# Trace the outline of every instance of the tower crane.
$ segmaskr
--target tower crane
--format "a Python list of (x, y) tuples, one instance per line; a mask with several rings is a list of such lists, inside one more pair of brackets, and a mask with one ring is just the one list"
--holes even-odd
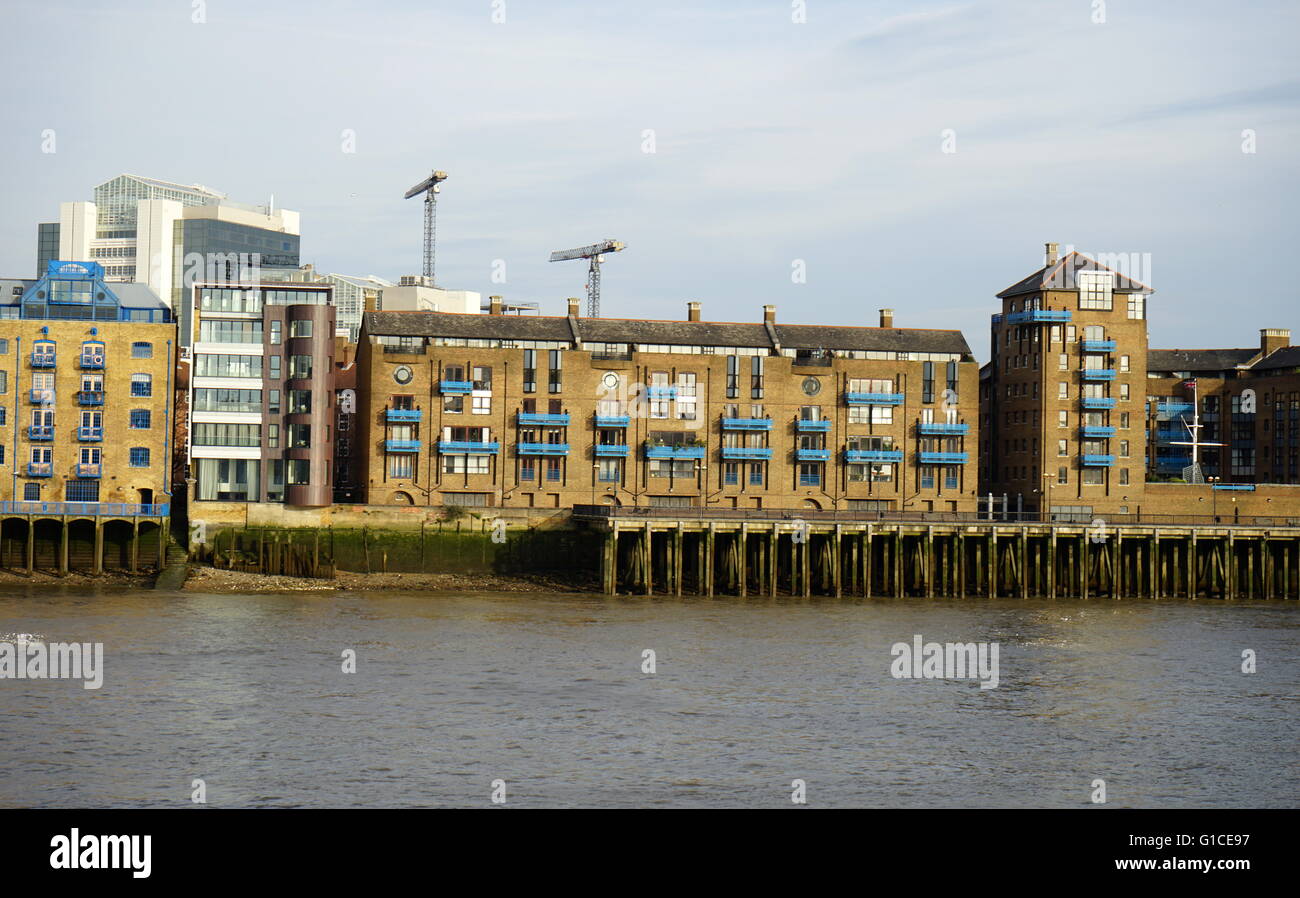
[(436, 198), (440, 190), (440, 183), (448, 178), (447, 171), (433, 170), (431, 175), (407, 191), (404, 198), (411, 198), (424, 193), (424, 226), (423, 275), (428, 281), (430, 286), (434, 286), (436, 230)]
[(553, 262), (577, 259), (590, 259), (587, 289), (587, 317), (598, 318), (600, 311), (600, 264), (604, 261), (603, 254), (621, 251), (626, 247), (623, 243), (612, 239), (607, 239), (595, 244), (551, 253), (549, 261)]

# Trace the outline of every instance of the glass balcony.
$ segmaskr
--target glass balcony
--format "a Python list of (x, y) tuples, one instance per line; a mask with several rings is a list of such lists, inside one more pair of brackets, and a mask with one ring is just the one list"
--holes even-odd
[(442, 380), (440, 383), (440, 391), (442, 394), (457, 395), (469, 395), (473, 390), (473, 383), (469, 381), (464, 381)]
[(100, 479), (102, 476), (102, 463), (80, 463), (75, 466), (75, 476), (79, 478), (88, 479)]
[(28, 441), (39, 442), (53, 441), (54, 437), (54, 427), (51, 425), (33, 425), (28, 427)]
[(847, 405), (862, 405), (895, 406), (903, 404), (904, 398), (903, 393), (869, 393), (849, 392), (845, 394)]
[(422, 421), (423, 411), (418, 409), (393, 409), (391, 408), (386, 410), (386, 421), (390, 423), (417, 423)]
[(1082, 351), (1086, 353), (1110, 353), (1117, 350), (1117, 341), (1113, 340), (1082, 340), (1081, 345)]
[(52, 463), (33, 463), (27, 463), (27, 475), (33, 477), (52, 477)]
[(36, 368), (56, 368), (56, 353), (52, 352), (32, 352), (30, 359), (31, 367)]
[(421, 447), (421, 441), (417, 440), (384, 440), (385, 451), (391, 453), (414, 453), (419, 451)]
[(921, 464), (963, 464), (967, 462), (968, 458), (968, 453), (964, 452), (918, 452), (918, 462)]
[(569, 452), (569, 444), (562, 443), (519, 442), (516, 454), (530, 456), (567, 456)]
[(526, 413), (520, 412), (518, 416), (518, 424), (522, 426), (529, 425), (552, 426), (568, 426), (570, 422), (570, 416), (566, 413), (549, 414), (543, 413)]
[(85, 406), (103, 406), (105, 396), (104, 391), (92, 390), (91, 391), (83, 390), (77, 393), (78, 404)]
[(617, 416), (607, 416), (595, 415), (595, 426), (607, 428), (624, 428), (630, 425), (630, 416), (625, 415)]
[(1005, 319), (1008, 324), (1035, 323), (1060, 323), (1072, 321), (1072, 312), (1068, 310), (1040, 310), (1027, 310), (1006, 314)]
[(629, 446), (622, 444), (596, 444), (594, 447), (594, 455), (597, 457), (626, 457), (629, 452)]
[(904, 459), (904, 454), (902, 450), (845, 450), (846, 461), (850, 463), (901, 463)]
[(831, 429), (831, 419), (818, 419), (814, 420), (804, 419), (799, 419), (796, 423), (796, 428), (798, 432), (807, 432), (828, 433)]
[(1117, 399), (1110, 397), (1085, 397), (1081, 399), (1081, 407), (1086, 410), (1101, 410), (1114, 409), (1117, 404)]
[(1085, 426), (1080, 427), (1080, 435), (1084, 438), (1110, 438), (1115, 436), (1116, 428), (1111, 426)]
[(721, 451), (723, 460), (770, 460), (772, 456), (772, 449), (764, 447), (723, 447)]
[(768, 418), (739, 418), (724, 417), (722, 423), (722, 429), (733, 431), (771, 431), (772, 421)]
[(645, 444), (645, 458), (650, 459), (671, 459), (675, 460), (698, 459), (703, 459), (705, 455), (705, 446), (673, 445), (661, 445)]
[(1113, 369), (1083, 369), (1081, 372), (1082, 379), (1089, 382), (1112, 381), (1116, 380), (1116, 371)]
[(1115, 460), (1115, 456), (1109, 455), (1086, 454), (1081, 457), (1081, 461), (1084, 466), (1093, 467), (1104, 467), (1113, 466)]
[(438, 450), (440, 454), (496, 455), (499, 451), (499, 443), (495, 442), (465, 441), (451, 441), (443, 440), (438, 442)]
[(77, 440), (85, 442), (98, 442), (103, 440), (103, 430), (102, 426), (79, 426), (77, 429)]
[(795, 451), (797, 460), (803, 462), (821, 462), (828, 461), (830, 457), (830, 449), (797, 448)]
[(919, 422), (917, 426), (917, 433), (921, 435), (946, 436), (967, 434), (969, 429), (968, 424), (961, 423)]

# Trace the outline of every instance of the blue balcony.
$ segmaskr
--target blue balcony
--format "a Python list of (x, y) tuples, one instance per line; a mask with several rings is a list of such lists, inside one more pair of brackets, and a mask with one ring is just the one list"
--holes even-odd
[(27, 475), (33, 477), (52, 477), (52, 463), (36, 463), (32, 462), (27, 464)]
[(1080, 427), (1080, 433), (1081, 437), (1094, 439), (1111, 438), (1115, 436), (1116, 428), (1112, 426), (1085, 426)]
[(629, 452), (629, 446), (622, 444), (598, 444), (594, 445), (594, 455), (597, 457), (626, 457)]
[(676, 460), (693, 459), (703, 459), (705, 455), (705, 447), (701, 446), (671, 445), (654, 445), (646, 444), (645, 449), (645, 458), (650, 459), (672, 459)]
[(79, 426), (77, 429), (77, 440), (84, 442), (98, 442), (103, 440), (103, 430), (102, 426)]
[(832, 423), (830, 419), (819, 419), (815, 420), (799, 419), (796, 424), (796, 428), (798, 432), (813, 432), (826, 433), (830, 432)]
[(499, 443), (495, 442), (463, 441), (445, 441), (438, 442), (438, 452), (444, 454), (494, 455), (499, 453)]
[(1081, 399), (1081, 407), (1085, 410), (1103, 410), (1114, 409), (1117, 404), (1117, 399), (1110, 397), (1085, 397)]
[(568, 426), (570, 422), (570, 416), (566, 413), (549, 414), (543, 413), (521, 413), (517, 416), (519, 426), (533, 425), (542, 426)]
[(799, 478), (799, 482), (801, 486), (808, 486), (817, 487), (821, 486), (822, 480), (820, 473), (800, 473)]
[(830, 460), (830, 449), (797, 448), (795, 452), (797, 460), (803, 462), (824, 462)]
[(721, 451), (723, 460), (770, 460), (772, 456), (772, 449), (764, 447), (723, 447)]
[(595, 426), (599, 428), (625, 428), (629, 426), (630, 422), (630, 416), (625, 415), (619, 416), (607, 416), (595, 415)]
[(1111, 455), (1086, 454), (1081, 456), (1081, 464), (1088, 467), (1106, 467), (1113, 466), (1115, 461), (1115, 457)]
[(1113, 369), (1083, 369), (1081, 372), (1082, 379), (1089, 382), (1112, 381), (1116, 380), (1116, 371)]
[(53, 441), (54, 437), (54, 426), (33, 425), (28, 427), (28, 441), (41, 442)]
[(105, 391), (93, 390), (83, 390), (77, 392), (77, 400), (79, 405), (86, 406), (102, 406), (104, 403)]
[(921, 464), (965, 464), (968, 460), (968, 453), (964, 452), (918, 452), (918, 462)]
[(1213, 484), (1212, 489), (1216, 490), (1239, 491), (1255, 491), (1256, 488), (1254, 484), (1245, 484), (1231, 483), (1229, 484)]
[(422, 421), (423, 411), (416, 409), (390, 409), (386, 410), (385, 416), (387, 423), (417, 423)]
[(82, 369), (97, 370), (102, 370), (105, 366), (105, 358), (102, 352), (100, 353), (84, 353), (79, 356), (79, 364)]
[(1173, 417), (1193, 414), (1195, 410), (1193, 403), (1177, 401), (1178, 402), (1157, 402), (1157, 417), (1167, 419)]
[(386, 452), (393, 453), (415, 453), (420, 451), (421, 445), (421, 441), (417, 440), (397, 440), (392, 439), (384, 441), (384, 447)]
[(850, 463), (901, 463), (904, 459), (904, 454), (902, 450), (845, 450), (846, 461)]
[(772, 421), (768, 418), (734, 418), (724, 417), (722, 421), (722, 429), (732, 431), (771, 431)]
[(517, 454), (523, 456), (567, 456), (569, 452), (569, 444), (561, 443), (519, 442), (517, 446)]
[(442, 380), (440, 383), (440, 393), (447, 395), (467, 395), (471, 393), (473, 389), (473, 383), (469, 381), (462, 381)]
[(1008, 324), (1035, 323), (1064, 323), (1072, 320), (1072, 312), (1068, 310), (1039, 310), (1026, 310), (1007, 314), (1005, 319)]
[[(29, 515), (36, 514), (77, 515), (136, 516), (158, 516), (165, 517), (169, 515), (170, 507), (168, 503), (156, 504), (85, 502), (2, 501), (0, 505), (0, 513)], [(30, 475), (33, 476), (52, 476), (48, 473)]]
[(847, 405), (899, 406), (903, 404), (904, 398), (903, 393), (867, 393), (849, 392), (845, 394)]
[(1113, 340), (1082, 340), (1081, 345), (1082, 351), (1086, 353), (1111, 353), (1117, 351), (1117, 341)]
[(52, 352), (32, 352), (30, 359), (31, 368), (56, 368), (56, 353)]
[(921, 422), (916, 425), (918, 435), (935, 436), (942, 436), (965, 435), (970, 430), (967, 423), (953, 423)]
[(75, 466), (74, 472), (76, 477), (86, 479), (100, 479), (102, 476), (102, 464), (98, 463), (80, 463)]
[(42, 405), (53, 405), (56, 400), (56, 391), (52, 389), (33, 389), (29, 391), (29, 402), (33, 404)]
[(652, 385), (647, 387), (647, 398), (651, 400), (662, 400), (675, 399), (677, 395), (677, 388), (673, 386), (658, 386)]

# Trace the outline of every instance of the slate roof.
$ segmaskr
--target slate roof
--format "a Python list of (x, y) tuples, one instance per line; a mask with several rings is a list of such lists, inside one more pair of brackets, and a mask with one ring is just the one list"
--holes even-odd
[(1259, 348), (1233, 348), (1229, 349), (1214, 349), (1166, 350), (1154, 349), (1148, 351), (1148, 371), (1161, 372), (1184, 371), (1189, 372), (1230, 371), (1247, 364), (1259, 354)]
[(1300, 346), (1286, 346), (1276, 350), (1268, 356), (1251, 366), (1252, 371), (1274, 370), (1284, 368), (1300, 367)]
[[(362, 332), (367, 335), (402, 336), (433, 336), (490, 339), (543, 340), (572, 341), (571, 321), (564, 317), (477, 314), (445, 312), (366, 312)], [(607, 343), (737, 346), (774, 348), (767, 326), (761, 323), (576, 318), (572, 320), (583, 343)], [(953, 353), (968, 357), (972, 353), (961, 331), (837, 326), (775, 324), (774, 328), (782, 348)]]
[[(1022, 280), (998, 293), (996, 297), (1001, 298), (1047, 290), (1078, 290), (1076, 271), (1113, 271), (1115, 270), (1077, 252), (1072, 252), (1063, 257), (1053, 266), (1045, 266)], [(1115, 271), (1116, 275), (1115, 292), (1139, 292), (1150, 294), (1154, 290)]]

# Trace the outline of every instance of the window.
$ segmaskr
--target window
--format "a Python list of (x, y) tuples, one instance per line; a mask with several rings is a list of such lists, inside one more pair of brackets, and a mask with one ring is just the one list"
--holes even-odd
[(732, 355), (727, 357), (726, 392), (726, 398), (738, 398), (738, 356)]
[(1125, 440), (1121, 440), (1119, 443), (1119, 454), (1121, 458), (1129, 458), (1129, 441)]
[(252, 447), (261, 446), (261, 425), (248, 424), (197, 423), (193, 425), (192, 440), (194, 446), (221, 446)]
[(280, 425), (275, 423), (269, 423), (267, 426), (267, 444), (268, 448), (279, 448), (279, 429)]
[(723, 481), (725, 485), (735, 485), (739, 483), (739, 471), (740, 465), (735, 462), (725, 462), (723, 466)]
[(269, 414), (281, 414), (281, 395), (280, 390), (268, 390), (268, 400), (267, 405)]
[(492, 387), (492, 367), (476, 366), (472, 370), (472, 389), (475, 391), (491, 391)]
[(24, 484), (24, 500), (29, 501), (39, 501), (41, 484), (34, 482), (28, 482)]
[(1076, 275), (1080, 296), (1079, 305), (1080, 309), (1088, 309), (1109, 310), (1113, 308), (1112, 288), (1113, 284), (1113, 273), (1108, 271), (1077, 271)]
[(7, 408), (3, 406), (0, 406), (0, 425), (3, 425), (7, 423)]
[(6, 339), (0, 339), (0, 354), (7, 354), (9, 350), (8, 343), (10, 342)]
[(695, 420), (697, 415), (697, 375), (692, 372), (678, 372), (676, 406), (677, 418), (684, 420)]
[(1120, 425), (1121, 429), (1130, 429), (1130, 412), (1122, 412), (1120, 415)]
[(268, 358), (268, 378), (272, 380), (279, 380), (281, 376), (281, 371), (282, 367), (281, 360), (282, 357), (278, 355), (273, 355)]
[(298, 354), (290, 356), (290, 362), (289, 379), (308, 379), (312, 377), (312, 356), (309, 354)]
[(312, 335), (312, 320), (293, 320), (289, 322), (290, 328), (289, 336), (292, 338), (310, 338)]
[(621, 468), (621, 459), (607, 459), (600, 459), (598, 463), (598, 480), (601, 482), (617, 482), (620, 480)]
[(482, 415), (491, 413), (491, 396), (485, 396), (475, 395), (471, 397), (472, 399), (472, 414)]
[(532, 349), (524, 350), (523, 369), (523, 392), (534, 392), (536, 389), (536, 350)]
[(147, 409), (132, 409), (129, 413), (129, 427), (132, 429), (149, 429), (151, 426), (151, 412)]
[(1058, 399), (1068, 399), (1069, 391), (1069, 384), (1066, 382), (1060, 382), (1058, 385)]
[(1081, 472), (1081, 482), (1086, 485), (1100, 485), (1104, 483), (1104, 469), (1100, 468), (1084, 468)]
[(455, 395), (448, 395), (443, 398), (443, 411), (447, 414), (462, 414), (464, 405), (463, 396)]
[(288, 414), (310, 414), (312, 405), (312, 391), (292, 389), (288, 391)]
[(1063, 371), (1068, 370), (1069, 366), (1068, 354), (1059, 354), (1058, 359), (1058, 369)]
[(520, 459), (520, 470), (519, 479), (522, 480), (532, 481), (536, 479), (536, 458), (532, 457), (524, 457)]
[(1138, 293), (1129, 293), (1128, 297), (1127, 318), (1135, 320), (1142, 320), (1145, 316), (1145, 298), (1144, 294)]
[(926, 360), (923, 364), (922, 389), (922, 403), (932, 403), (934, 400), (934, 363)]
[(1126, 372), (1130, 371), (1131, 357), (1128, 355), (1120, 355), (1120, 372)]
[(1058, 412), (1058, 428), (1069, 428), (1069, 415), (1068, 411), (1062, 410)]
[(282, 322), (278, 320), (272, 320), (270, 323), (271, 330), (270, 335), (270, 345), (280, 345), (282, 342)]
[(0, 393), (4, 393), (7, 392), (7, 371), (0, 370)]
[(1068, 467), (1058, 467), (1057, 484), (1063, 485), (1068, 483)]
[(1119, 485), (1129, 485), (1129, 471), (1126, 467), (1119, 469)]
[(553, 393), (558, 393), (562, 391), (562, 352), (559, 350), (548, 350), (548, 392)]
[(152, 397), (152, 375), (145, 373), (137, 373), (132, 375), (131, 380), (131, 395), (135, 397)]
[(387, 477), (395, 479), (411, 479), (413, 475), (415, 455), (411, 454), (389, 454), (387, 458)]
[(760, 356), (751, 356), (751, 399), (762, 399), (764, 395), (764, 357)]
[(1068, 439), (1060, 439), (1058, 442), (1058, 448), (1057, 453), (1058, 457), (1063, 457), (1068, 456)]
[(131, 467), (148, 467), (150, 464), (150, 450), (146, 447), (132, 447), (129, 451), (129, 463)]
[(1119, 396), (1120, 400), (1126, 401), (1130, 399), (1130, 388), (1129, 384), (1125, 383), (1119, 385)]
[(199, 500), (210, 501), (257, 501), (260, 494), (260, 461), (248, 459), (222, 459), (198, 458), (196, 469), (196, 495)]

